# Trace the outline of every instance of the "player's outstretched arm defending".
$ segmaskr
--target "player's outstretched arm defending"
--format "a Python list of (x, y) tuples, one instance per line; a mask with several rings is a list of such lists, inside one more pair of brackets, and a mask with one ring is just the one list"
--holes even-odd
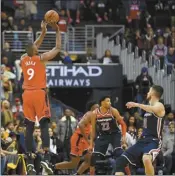
[(163, 104), (160, 102), (156, 102), (155, 104), (151, 105), (146, 105), (133, 102), (129, 102), (126, 104), (127, 108), (131, 109), (129, 108), (137, 107), (142, 109), (146, 111), (147, 112), (153, 113), (158, 117), (163, 117), (165, 114), (165, 110)]
[(43, 61), (47, 61), (52, 59), (60, 52), (61, 48), (61, 36), (59, 28), (57, 24), (55, 23), (56, 24), (51, 24), (53, 28), (54, 27), (56, 30), (56, 45), (51, 51), (43, 53), (41, 56), (41, 60)]

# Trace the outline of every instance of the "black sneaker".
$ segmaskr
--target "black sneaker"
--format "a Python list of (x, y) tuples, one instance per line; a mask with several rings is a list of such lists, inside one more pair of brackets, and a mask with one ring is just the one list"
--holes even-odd
[(36, 175), (36, 170), (35, 172), (34, 165), (32, 164), (28, 164), (27, 167), (27, 175)]
[(53, 175), (52, 165), (51, 167), (50, 164), (46, 161), (41, 161), (41, 165), (43, 169), (44, 168), (46, 173), (49, 175)]

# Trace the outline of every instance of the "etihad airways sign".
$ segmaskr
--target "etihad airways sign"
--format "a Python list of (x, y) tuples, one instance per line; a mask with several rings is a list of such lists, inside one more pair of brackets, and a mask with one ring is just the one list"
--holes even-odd
[(121, 66), (119, 65), (81, 65), (77, 64), (79, 65), (47, 65), (47, 85), (50, 87), (90, 87), (95, 88), (106, 87), (117, 87), (118, 83), (116, 82), (118, 81), (117, 77), (122, 74)]

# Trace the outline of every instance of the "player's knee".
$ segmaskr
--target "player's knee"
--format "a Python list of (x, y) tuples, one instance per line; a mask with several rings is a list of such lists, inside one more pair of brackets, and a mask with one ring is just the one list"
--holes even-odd
[(89, 164), (90, 166), (91, 160), (91, 156), (88, 152), (85, 156), (85, 162)]
[(125, 169), (126, 165), (127, 167), (128, 161), (125, 157), (121, 156), (117, 158), (116, 161), (116, 172), (123, 172), (124, 174)]
[(114, 150), (113, 154), (115, 158), (119, 157), (119, 155), (120, 157), (123, 152), (123, 149), (121, 148), (118, 148), (114, 149)]
[(148, 163), (152, 162), (152, 160), (151, 155), (143, 155), (142, 160), (144, 164), (150, 164)]

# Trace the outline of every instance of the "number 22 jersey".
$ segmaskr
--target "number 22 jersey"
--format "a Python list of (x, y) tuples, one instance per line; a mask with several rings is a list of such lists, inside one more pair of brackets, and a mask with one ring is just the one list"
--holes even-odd
[(96, 114), (96, 130), (98, 135), (102, 135), (109, 134), (117, 132), (117, 133), (121, 133), (120, 129), (119, 128), (116, 120), (112, 113), (112, 108), (108, 108), (110, 109), (104, 114), (101, 113), (99, 108), (95, 110)]
[(40, 56), (35, 55), (35, 56), (30, 57), (26, 55), (21, 58), (21, 66), (24, 78), (23, 87), (24, 90), (31, 90), (42, 89), (46, 88), (46, 70), (45, 65), (41, 60)]

